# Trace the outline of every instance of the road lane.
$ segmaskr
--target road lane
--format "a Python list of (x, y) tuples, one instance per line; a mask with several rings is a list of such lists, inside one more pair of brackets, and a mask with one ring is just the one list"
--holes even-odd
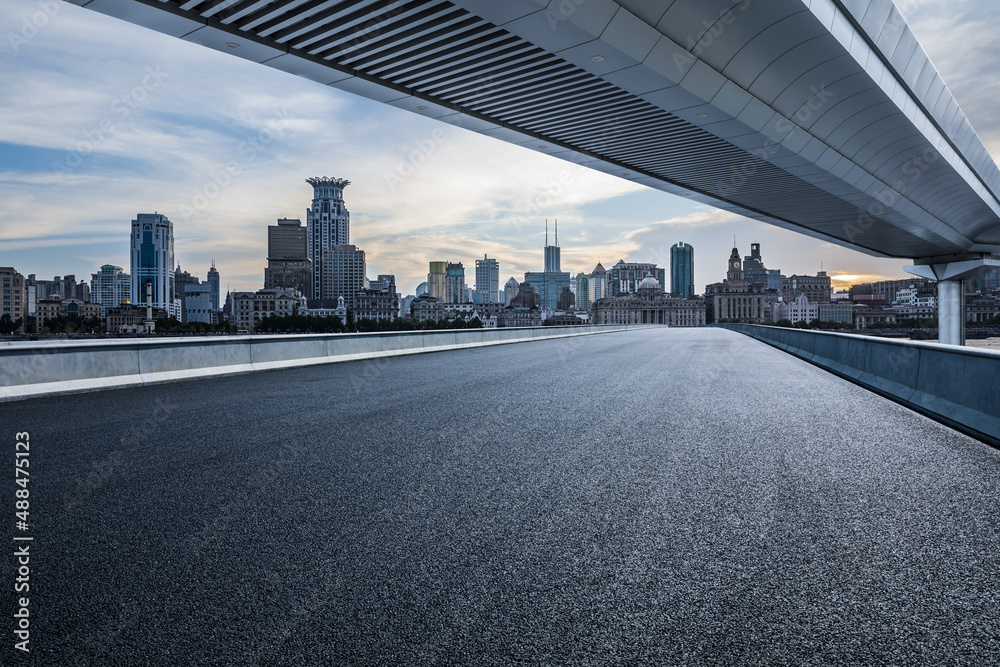
[(33, 653), (46, 664), (628, 664), (866, 662), (983, 664), (1000, 661), (999, 456), (995, 450), (762, 343), (725, 330), (655, 329), (335, 365), (0, 404), (8, 434), (28, 430), (32, 438)]

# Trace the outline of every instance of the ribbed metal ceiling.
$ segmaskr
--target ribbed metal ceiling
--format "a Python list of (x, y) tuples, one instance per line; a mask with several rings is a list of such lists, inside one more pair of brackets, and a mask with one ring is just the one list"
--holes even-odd
[[(859, 204), (817, 186), (816, 181), (832, 180), (825, 169), (801, 169), (794, 175), (778, 160), (773, 162), (670, 112), (446, 0), (141, 0), (145, 3), (248, 38), (255, 42), (397, 90), (591, 156), (709, 198), (725, 206), (844, 241), (846, 225), (859, 218)], [(929, 146), (925, 137), (897, 111), (889, 95), (870, 81), (857, 78), (858, 66), (844, 68), (841, 52), (831, 48), (832, 37), (805, 10), (783, 2), (784, 25), (802, 34), (798, 43), (783, 47), (765, 31), (773, 28), (778, 4), (761, 9), (761, 13), (744, 21), (744, 35), (734, 35), (731, 51), (718, 50), (712, 55), (725, 58), (711, 65), (739, 80), (747, 49), (734, 38), (763, 41), (772, 59), (793, 63), (746, 82), (747, 91), (770, 81), (791, 92), (794, 80), (808, 70), (816, 77), (818, 68), (806, 63), (805, 43), (815, 52), (826, 49), (839, 64), (830, 87), (841, 86), (845, 95), (816, 117), (809, 131), (815, 136), (845, 136), (838, 148), (842, 157), (849, 150), (873, 163), (865, 169), (899, 173), (905, 157)], [(949, 216), (966, 218), (987, 229), (997, 216), (961, 187), (964, 179), (942, 161), (910, 201), (936, 225)], [(862, 239), (848, 239), (850, 245), (889, 255), (915, 257), (961, 250), (960, 244), (915, 227), (899, 211), (888, 210), (883, 217), (871, 215), (871, 231)], [(660, 12), (696, 22), (700, 5), (666, 2)], [(785, 93), (767, 102), (790, 116), (803, 100)]]

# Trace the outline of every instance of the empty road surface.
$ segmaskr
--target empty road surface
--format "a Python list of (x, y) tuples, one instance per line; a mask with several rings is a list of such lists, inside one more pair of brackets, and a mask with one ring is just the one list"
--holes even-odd
[[(0, 405), (11, 464), (16, 432), (30, 432), (30, 531), (14, 530), (14, 464), (4, 490), (12, 533), (30, 535), (30, 659), (37, 665), (822, 664), (1000, 664), (1000, 452), (760, 342), (726, 330), (652, 329), (30, 400)], [(8, 614), (2, 664), (23, 662)], [(16, 558), (7, 556), (8, 608), (15, 610)]]

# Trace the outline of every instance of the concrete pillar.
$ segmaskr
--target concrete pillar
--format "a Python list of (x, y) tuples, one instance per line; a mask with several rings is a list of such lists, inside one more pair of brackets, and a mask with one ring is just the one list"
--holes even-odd
[(965, 300), (964, 296), (965, 280), (941, 280), (938, 284), (938, 306), (939, 342), (952, 345), (965, 345)]
[(1000, 266), (1000, 257), (981, 253), (928, 258), (919, 261), (913, 266), (904, 267), (907, 272), (924, 278), (938, 281), (938, 308), (939, 342), (954, 345), (965, 345), (965, 280), (969, 279)]

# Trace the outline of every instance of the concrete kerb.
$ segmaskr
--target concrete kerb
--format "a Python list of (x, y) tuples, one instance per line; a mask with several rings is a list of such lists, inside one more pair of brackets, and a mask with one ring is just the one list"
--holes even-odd
[[(967, 434), (996, 447), (1000, 447), (1000, 352), (931, 343), (827, 332), (801, 331), (759, 325), (731, 324), (718, 326), (739, 332), (794, 355)], [(813, 350), (797, 348), (797, 343)]]
[(146, 385), (210, 377), (243, 374), (312, 365), (344, 362), (567, 337), (627, 331), (641, 326), (602, 326), (501, 329), (493, 330), (455, 330), (361, 334), (318, 334), (263, 336), (232, 336), (100, 341), (61, 341), (57, 344), (37, 343), (0, 347), (0, 401)]

